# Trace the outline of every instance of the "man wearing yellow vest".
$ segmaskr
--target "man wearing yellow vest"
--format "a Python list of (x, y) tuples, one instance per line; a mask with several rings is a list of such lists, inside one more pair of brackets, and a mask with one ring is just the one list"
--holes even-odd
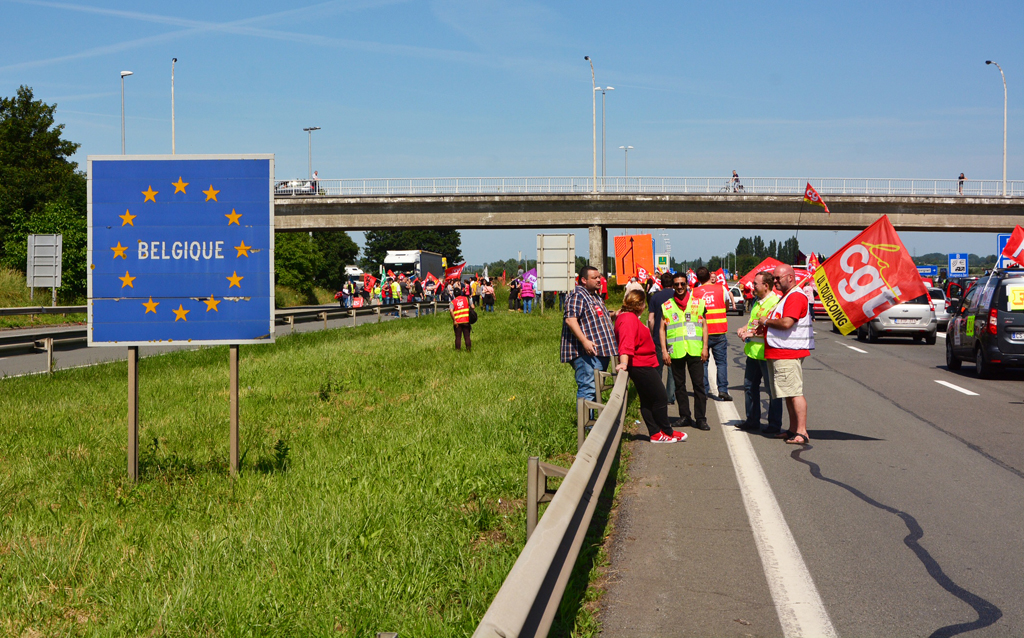
[[(746, 419), (741, 429), (772, 434), (781, 432), (782, 410), (782, 399), (774, 397), (769, 381), (768, 368), (765, 356), (765, 339), (763, 331), (759, 334), (757, 328), (760, 319), (769, 317), (781, 298), (774, 291), (774, 278), (771, 273), (765, 272), (756, 274), (753, 280), (755, 300), (751, 308), (748, 324), (740, 328), (736, 333), (744, 342), (744, 351), (747, 357), (744, 380)], [(760, 389), (762, 382), (769, 396), (768, 425), (767, 429), (761, 429), (761, 412)]]
[[(676, 400), (681, 422), (674, 423), (673, 427), (693, 426), (701, 430), (710, 430), (706, 417), (707, 394), (704, 390), (703, 364), (708, 358), (708, 331), (706, 327), (704, 301), (694, 293), (687, 294), (688, 288), (685, 273), (679, 272), (674, 274), (672, 281), (674, 296), (662, 304), (662, 316), (659, 338), (665, 363), (671, 366), (675, 386)], [(694, 389), (694, 414), (696, 422), (692, 419), (686, 387), (687, 372)]]
[[(707, 311), (706, 316), (709, 348), (716, 364), (718, 399), (724, 401), (733, 401), (728, 392), (728, 380), (727, 376), (728, 354), (727, 334), (728, 330), (727, 303), (736, 311), (735, 303), (724, 284), (711, 280), (709, 269), (701, 267), (695, 272), (700, 285), (692, 293), (703, 299)], [(711, 396), (708, 372), (708, 363), (705, 359), (703, 385), (706, 395)]]

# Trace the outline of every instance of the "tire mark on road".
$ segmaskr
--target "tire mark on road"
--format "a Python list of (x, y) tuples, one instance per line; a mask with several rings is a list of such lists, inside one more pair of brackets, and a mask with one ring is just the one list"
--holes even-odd
[(907, 414), (956, 440), (993, 463), (1024, 480), (1024, 472), (991, 455), (979, 446), (908, 409), (889, 397), (854, 377), (844, 373), (830, 365), (820, 358), (815, 358), (819, 363), (829, 370), (859, 385), (874, 394), (880, 397), (901, 411)]
[(819, 464), (802, 458), (801, 453), (811, 450), (814, 446), (808, 446), (791, 452), (791, 458), (808, 466), (813, 477), (842, 488), (873, 507), (895, 515), (903, 521), (910, 533), (903, 539), (904, 543), (922, 563), (930, 576), (944, 589), (974, 609), (979, 618), (972, 622), (944, 626), (931, 633), (929, 638), (947, 638), (993, 625), (1003, 616), (1002, 611), (993, 604), (956, 584), (943, 570), (941, 566), (919, 542), (924, 535), (923, 529), (912, 515), (879, 502), (853, 487), (840, 481), (823, 476)]

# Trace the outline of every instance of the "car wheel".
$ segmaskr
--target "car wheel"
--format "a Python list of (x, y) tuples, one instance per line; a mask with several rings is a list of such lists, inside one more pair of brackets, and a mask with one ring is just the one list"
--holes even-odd
[(937, 333), (931, 333), (925, 336), (925, 343), (928, 345), (935, 345), (937, 338)]
[(863, 326), (857, 328), (857, 339), (862, 342), (866, 341), (866, 328)]
[(915, 343), (919, 343), (923, 340), (923, 335), (912, 335), (912, 338)]
[(841, 332), (836, 324), (830, 320), (832, 332), (836, 334), (841, 334)]
[(984, 353), (982, 348), (978, 347), (975, 352), (976, 372), (979, 378), (990, 378), (992, 375), (992, 365), (985, 358)]
[(947, 369), (951, 371), (956, 371), (960, 369), (963, 363), (954, 355), (952, 343), (951, 344), (947, 338), (946, 349), (946, 361)]
[(877, 343), (879, 339), (879, 335), (873, 326), (869, 322), (867, 330), (867, 337), (869, 342), (873, 343)]

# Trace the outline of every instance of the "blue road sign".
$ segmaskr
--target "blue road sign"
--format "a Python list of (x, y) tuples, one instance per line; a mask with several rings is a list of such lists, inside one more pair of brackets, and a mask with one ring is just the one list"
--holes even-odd
[(266, 343), (274, 341), (274, 264), (273, 155), (191, 156), (97, 156), (88, 158), (88, 291), (89, 345), (154, 345), (176, 343)]
[(932, 265), (921, 265), (917, 266), (917, 270), (922, 277), (928, 277), (930, 278), (937, 277), (939, 270), (938, 266)]
[(968, 275), (968, 254), (962, 253), (948, 254), (947, 278), (965, 277)]
[(996, 252), (997, 258), (997, 268), (1008, 268), (1016, 265), (1014, 261), (1002, 255), (1002, 253), (1006, 246), (1012, 234), (997, 234), (997, 248)]

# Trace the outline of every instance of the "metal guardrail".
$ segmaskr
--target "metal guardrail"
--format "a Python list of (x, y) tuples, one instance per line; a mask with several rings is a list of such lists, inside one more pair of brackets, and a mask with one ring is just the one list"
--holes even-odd
[[(6, 356), (35, 353), (40, 350), (47, 352), (47, 370), (52, 372), (54, 347), (78, 346), (87, 343), (87, 327), (58, 328), (41, 326), (34, 330), (19, 329), (0, 332), (0, 351)], [(412, 302), (387, 306), (372, 306), (361, 308), (344, 308), (334, 305), (293, 307), (275, 310), (275, 325), (289, 325), (292, 332), (296, 322), (323, 320), (325, 328), (329, 319), (352, 317), (354, 327), (359, 316), (376, 315), (379, 323), (384, 315), (396, 312), (401, 319), (407, 311), (415, 310), (417, 316), (425, 312), (437, 312), (438, 304), (436, 300), (432, 302)], [(0, 308), (0, 315), (61, 314), (86, 313), (86, 306)]]
[(626, 374), (617, 374), (609, 399), (553, 497), (543, 484), (555, 467), (539, 464), (534, 457), (529, 463), (527, 506), (535, 508), (537, 501), (546, 502), (550, 497), (550, 505), (530, 535), (523, 550), (473, 635), (477, 638), (502, 638), (536, 636), (546, 636), (549, 631), (591, 520), (600, 494), (617, 452), (621, 438), (626, 405), (628, 378)]
[[(806, 184), (811, 183), (819, 193), (825, 195), (998, 197), (1002, 195), (1002, 180), (964, 180), (962, 187), (958, 179), (857, 178), (826, 177), (820, 178), (772, 177), (741, 178), (738, 185), (733, 183), (730, 177), (599, 177), (596, 182), (590, 177), (488, 177), (321, 179), (316, 183), (316, 189), (281, 186), (303, 180), (278, 182), (276, 197), (324, 197), (419, 195), (507, 195), (613, 193), (670, 194), (802, 195)], [(1006, 181), (1007, 195), (1013, 197), (1024, 197), (1024, 181)]]

